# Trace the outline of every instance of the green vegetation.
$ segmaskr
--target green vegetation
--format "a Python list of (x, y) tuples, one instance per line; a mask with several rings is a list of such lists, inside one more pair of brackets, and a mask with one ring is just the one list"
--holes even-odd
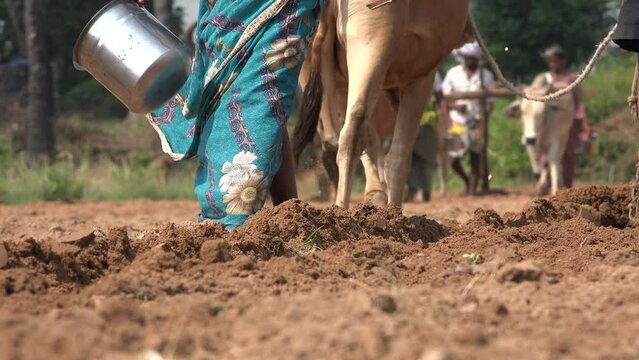
[(87, 79), (75, 86), (62, 96), (61, 103), (61, 110), (65, 112), (75, 112), (91, 119), (103, 119), (113, 117), (123, 118), (127, 115), (128, 111), (124, 105), (98, 82), (92, 79)]
[(164, 170), (150, 163), (138, 163), (134, 160), (116, 162), (105, 157), (92, 160), (86, 158), (77, 163), (67, 159), (61, 159), (54, 162), (35, 165), (28, 164), (24, 156), (20, 154), (16, 155), (8, 149), (5, 143), (0, 141), (0, 171), (3, 175), (0, 179), (0, 204), (18, 204), (36, 201), (63, 200), (120, 200), (140, 198), (157, 199), (192, 199), (194, 164), (180, 164), (165, 177)]
[(495, 111), (490, 120), (489, 137), (489, 161), (492, 178), (491, 184), (496, 188), (518, 186), (530, 183), (532, 176), (529, 159), (521, 140), (522, 134), (521, 123), (519, 119), (512, 119), (505, 115), (504, 110), (511, 100), (499, 99), (495, 103)]
[(466, 259), (470, 265), (477, 265), (481, 264), (485, 262), (485, 260), (484, 256), (478, 253), (466, 253), (462, 255), (462, 258)]
[[(193, 199), (192, 185), (195, 161), (175, 165), (165, 178), (165, 170), (152, 163), (160, 151), (156, 136), (143, 119), (124, 120), (102, 119), (95, 121), (88, 115), (72, 115), (59, 122), (59, 153), (71, 155), (40, 166), (28, 166), (23, 155), (0, 138), (0, 198), (0, 203), (9, 204), (45, 200), (73, 200), (80, 199), (103, 200), (121, 200), (135, 198), (164, 199)], [(519, 120), (508, 118), (503, 110), (509, 103), (509, 99), (498, 99), (490, 125), (490, 162), (494, 188), (509, 188), (531, 184), (531, 172), (526, 152), (521, 143), (521, 124)], [(613, 113), (626, 111), (626, 103), (634, 68), (634, 56), (613, 53), (601, 61), (596, 70), (583, 85), (589, 116), (595, 128)], [(619, 124), (623, 139), (602, 131), (596, 155), (578, 157), (579, 180), (602, 183), (628, 181), (633, 175), (639, 135), (630, 122)], [(461, 189), (462, 183), (450, 172), (450, 189)], [(310, 235), (307, 245), (313, 245), (315, 233)], [(90, 96), (87, 92), (77, 91), (77, 97)], [(363, 182), (358, 180), (357, 190), (363, 191)], [(436, 176), (434, 185), (437, 189), (439, 180)]]
[(587, 102), (588, 115), (596, 131), (600, 131), (600, 138), (595, 155), (578, 157), (578, 175), (580, 179), (591, 182), (606, 183), (626, 182), (634, 178), (639, 141), (639, 132), (636, 125), (629, 115), (627, 100), (630, 90), (633, 76), (636, 57), (630, 54), (620, 54), (606, 58), (600, 62), (595, 73), (586, 81), (583, 88), (584, 96)]
[[(529, 184), (532, 178), (532, 174), (527, 154), (521, 140), (521, 123), (519, 119), (512, 119), (505, 115), (504, 110), (511, 101), (507, 99), (496, 99), (495, 104), (495, 110), (490, 120), (489, 129), (489, 161), (492, 178), (491, 183), (491, 188), (507, 188), (520, 187)], [(448, 189), (455, 191), (463, 188), (463, 182), (449, 168), (449, 174)], [(440, 180), (439, 176), (435, 176), (433, 180), (433, 190), (436, 191), (440, 188)], [(467, 162), (464, 166), (470, 172), (470, 167)]]
[[(118, 101), (87, 75), (65, 67), (59, 103), (62, 114), (56, 121), (58, 159), (38, 166), (28, 166), (24, 154), (24, 130), (16, 136), (7, 135), (15, 141), (12, 145), (0, 138), (0, 203), (22, 203), (41, 200), (109, 199), (118, 200), (134, 198), (167, 199), (193, 199), (192, 181), (196, 161), (177, 165), (166, 175), (165, 170), (152, 163), (160, 151), (156, 136), (145, 121), (122, 120), (126, 112)], [(609, 22), (602, 9), (602, 0), (554, 2), (514, 2), (510, 0), (488, 0), (474, 9), (482, 31), (498, 57), (498, 61), (511, 73), (525, 74), (524, 80), (543, 68), (538, 52), (546, 45), (531, 39), (554, 39), (560, 43), (570, 39), (568, 49), (577, 61), (582, 62), (591, 54), (594, 44), (602, 37)], [(582, 86), (590, 120), (600, 135), (596, 155), (578, 157), (578, 178), (583, 181), (603, 183), (627, 181), (633, 177), (639, 134), (625, 117), (610, 127), (610, 116), (618, 112), (624, 113), (632, 79), (635, 57), (610, 51)], [(519, 120), (506, 117), (503, 111), (509, 99), (498, 99), (490, 125), (490, 162), (493, 188), (510, 188), (530, 184), (531, 173), (526, 152), (521, 143), (521, 125)], [(86, 17), (95, 11), (96, 4), (83, 4), (78, 19), (70, 21), (50, 34), (53, 43), (58, 44), (65, 54)], [(23, 126), (24, 111), (5, 117), (14, 121), (2, 124), (2, 131), (7, 133)], [(7, 56), (19, 51), (13, 32), (3, 33), (0, 42), (15, 44)], [(573, 8), (577, 9), (570, 22), (580, 26), (567, 24), (561, 14)], [(463, 185), (451, 172), (449, 176), (451, 189), (459, 189)], [(574, 19), (593, 16), (592, 25), (586, 27)], [(538, 17), (540, 9), (554, 7), (545, 17)], [(364, 191), (364, 183), (358, 178), (354, 191)], [(0, 5), (0, 17), (7, 17), (6, 7)], [(511, 51), (506, 58), (503, 50), (503, 45), (509, 45)], [(525, 27), (526, 31), (511, 30), (514, 25)], [(532, 12), (530, 16), (518, 16), (521, 11)], [(575, 61), (573, 70), (579, 70), (581, 65)], [(492, 22), (493, 16), (499, 16), (499, 21)], [(574, 39), (575, 32), (584, 32)], [(543, 20), (545, 25), (533, 25)], [(494, 6), (502, 10), (490, 11)], [(438, 187), (439, 177), (433, 186)], [(526, 53), (517, 53), (525, 48)]]
[(583, 86), (583, 92), (587, 107), (589, 119), (593, 123), (599, 123), (614, 112), (627, 107), (627, 99), (630, 93), (636, 58), (634, 55), (614, 52), (599, 62), (593, 74), (586, 79)]
[(301, 247), (303, 251), (308, 252), (316, 250), (321, 250), (323, 246), (320, 242), (317, 237), (319, 232), (324, 227), (320, 226), (312, 231), (305, 239), (301, 244)]
[[(627, 112), (627, 98), (630, 92), (635, 60), (635, 56), (613, 52), (600, 61), (595, 71), (584, 83), (582, 88), (590, 122), (597, 132), (603, 129), (599, 125), (618, 111)], [(601, 132), (595, 155), (578, 155), (578, 180), (599, 183), (608, 183), (629, 181), (634, 174), (634, 165), (638, 148), (639, 133), (627, 117), (627, 124), (621, 123), (619, 131), (626, 133), (624, 139), (618, 139), (615, 133)], [(496, 102), (496, 111), (491, 119), (490, 134), (490, 157), (495, 187), (513, 186), (529, 183), (531, 174), (528, 158), (524, 148), (521, 144), (521, 125), (519, 120), (505, 117), (503, 110), (509, 102), (503, 99)]]
[[(513, 77), (521, 77), (526, 81), (530, 81), (533, 75), (545, 69), (545, 65), (540, 56), (541, 51), (551, 45), (559, 44), (567, 50), (574, 64), (585, 62), (590, 57), (595, 46), (607, 33), (615, 19), (610, 15), (617, 14), (614, 10), (620, 3), (607, 0), (540, 0), (532, 1), (510, 0), (482, 0), (480, 1), (471, 1), (472, 11), (477, 21), (478, 26), (490, 49), (507, 75)], [(503, 51), (508, 46), (509, 51)]]
[[(617, 112), (624, 114), (627, 109), (627, 98), (630, 92), (636, 56), (613, 51), (600, 61), (596, 69), (584, 83), (582, 87), (590, 122), (600, 136), (595, 155), (578, 155), (578, 180), (599, 183), (611, 183), (629, 181), (634, 175), (634, 166), (639, 143), (639, 133), (629, 117), (622, 120), (618, 129), (609, 130), (600, 126), (606, 119)], [(495, 111), (490, 121), (490, 135), (489, 158), (493, 177), (492, 184), (494, 188), (504, 188), (515, 187), (529, 184), (532, 176), (527, 153), (521, 143), (521, 122), (517, 119), (511, 119), (504, 114), (504, 110), (510, 101), (506, 99), (497, 99), (495, 105)], [(463, 184), (454, 176), (448, 176), (452, 178), (449, 186), (453, 189), (460, 189)], [(618, 134), (607, 131), (615, 131), (623, 134), (622, 139)]]

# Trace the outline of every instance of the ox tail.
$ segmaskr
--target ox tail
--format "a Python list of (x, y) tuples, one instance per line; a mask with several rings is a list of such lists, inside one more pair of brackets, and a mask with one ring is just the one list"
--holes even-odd
[(310, 68), (308, 71), (302, 71), (302, 77), (308, 76), (307, 83), (302, 94), (298, 108), (298, 120), (294, 130), (292, 142), (294, 160), (296, 164), (299, 164), (299, 160), (303, 152), (308, 145), (314, 141), (317, 131), (323, 99), (323, 93), (324, 89), (321, 74), (321, 50), (326, 36), (327, 24), (326, 20), (327, 16), (327, 10), (325, 9), (320, 19), (317, 31), (308, 53), (307, 62)]
[(323, 86), (320, 72), (313, 71), (310, 75), (307, 85), (303, 93), (299, 110), (298, 120), (294, 130), (292, 144), (295, 163), (299, 165), (299, 160), (306, 147), (314, 140), (319, 122), (323, 95)]

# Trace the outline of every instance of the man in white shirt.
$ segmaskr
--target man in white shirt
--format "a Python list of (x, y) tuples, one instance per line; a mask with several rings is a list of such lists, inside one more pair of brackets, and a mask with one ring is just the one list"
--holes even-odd
[[(449, 133), (455, 136), (459, 136), (463, 145), (462, 150), (449, 152), (452, 159), (452, 168), (464, 181), (466, 185), (466, 193), (476, 195), (478, 181), (480, 177), (480, 173), (482, 142), (481, 130), (482, 108), (482, 102), (477, 99), (462, 99), (448, 103), (450, 122)], [(495, 82), (492, 73), (480, 66), (481, 49), (477, 43), (472, 43), (454, 51), (461, 64), (456, 66), (449, 70), (443, 82), (442, 87), (444, 95), (450, 95), (456, 93), (474, 92), (493, 87)], [(465, 172), (461, 162), (466, 152), (470, 155), (471, 173), (470, 178)], [(493, 109), (493, 102), (491, 98), (486, 103), (486, 110), (489, 115)]]

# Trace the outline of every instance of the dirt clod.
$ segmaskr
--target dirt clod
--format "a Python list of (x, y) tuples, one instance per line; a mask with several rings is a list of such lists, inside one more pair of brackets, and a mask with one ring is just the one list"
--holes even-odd
[(436, 349), (438, 350), (427, 350), (420, 356), (419, 360), (457, 360), (457, 357), (451, 352), (447, 350), (442, 350)]
[(619, 187), (594, 186), (582, 188), (571, 189), (561, 192), (550, 200), (556, 204), (562, 204), (569, 213), (573, 214), (581, 212), (582, 206), (587, 206), (588, 220), (594, 217), (599, 226), (609, 226), (619, 228), (625, 228), (628, 223), (628, 208), (630, 201), (630, 187)]
[(537, 265), (530, 261), (527, 261), (512, 265), (508, 265), (499, 272), (498, 279), (501, 283), (508, 282), (520, 283), (530, 281), (534, 282), (540, 280), (543, 274), (543, 270)]
[(509, 315), (509, 311), (505, 304), (498, 304), (495, 308), (495, 314), (499, 316), (504, 317)]
[[(453, 359), (634, 358), (639, 323), (634, 315), (639, 313), (639, 231), (625, 228), (628, 197), (625, 187), (587, 187), (563, 192), (544, 201), (522, 195), (504, 194), (472, 198), (453, 195), (445, 200), (435, 197), (433, 205), (407, 204), (414, 216), (405, 216), (394, 206), (379, 208), (365, 204), (346, 210), (331, 206), (317, 207), (298, 200), (262, 210), (242, 227), (227, 233), (218, 223), (173, 223), (182, 211), (171, 213), (174, 202), (125, 202), (121, 204), (47, 203), (21, 207), (0, 207), (0, 242), (7, 252), (7, 263), (0, 271), (0, 349), (6, 358), (210, 359), (299, 359), (303, 358), (448, 360)], [(441, 223), (429, 218), (433, 213)]]
[(200, 255), (201, 259), (207, 262), (216, 263), (220, 263), (229, 261), (233, 260), (233, 256), (231, 252), (231, 248), (226, 240), (217, 239), (205, 241), (202, 245)]
[(581, 205), (579, 208), (579, 216), (591, 222), (597, 226), (601, 226), (602, 222), (602, 214), (598, 211), (592, 207), (588, 205)]
[(3, 267), (7, 266), (9, 260), (7, 251), (4, 244), (2, 243), (0, 243), (0, 269), (5, 268)]
[(250, 257), (245, 255), (238, 257), (236, 262), (238, 266), (241, 270), (245, 270), (249, 271), (255, 269), (256, 264), (254, 260)]
[(395, 300), (391, 295), (385, 294), (381, 294), (373, 297), (372, 300), (373, 305), (381, 310), (386, 313), (391, 314), (397, 311), (398, 306)]

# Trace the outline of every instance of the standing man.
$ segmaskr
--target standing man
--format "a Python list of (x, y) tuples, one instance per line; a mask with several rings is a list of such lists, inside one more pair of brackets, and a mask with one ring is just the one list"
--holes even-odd
[[(576, 161), (576, 150), (580, 140), (586, 142), (590, 140), (591, 134), (591, 130), (587, 120), (586, 111), (580, 86), (577, 86), (572, 93), (575, 105), (575, 115), (567, 144), (562, 161), (564, 186), (567, 188), (573, 187)], [(568, 84), (573, 83), (578, 76), (567, 69), (568, 59), (564, 49), (558, 45), (553, 45), (545, 50), (542, 54), (548, 66), (549, 71), (538, 75), (533, 82), (533, 86), (540, 86), (558, 84)]]
[[(448, 103), (450, 122), (449, 134), (460, 137), (463, 145), (462, 149), (450, 152), (453, 171), (461, 177), (465, 184), (467, 194), (476, 196), (481, 170), (482, 133), (482, 102), (478, 99), (460, 99)], [(493, 87), (495, 82), (493, 74), (480, 66), (481, 49), (476, 42), (464, 46), (454, 52), (461, 64), (449, 70), (442, 84), (443, 95), (449, 95), (460, 93), (474, 92)], [(470, 157), (471, 173), (470, 178), (466, 173), (462, 164), (462, 160), (467, 153)], [(492, 99), (487, 99), (485, 112), (490, 115), (494, 107)]]

